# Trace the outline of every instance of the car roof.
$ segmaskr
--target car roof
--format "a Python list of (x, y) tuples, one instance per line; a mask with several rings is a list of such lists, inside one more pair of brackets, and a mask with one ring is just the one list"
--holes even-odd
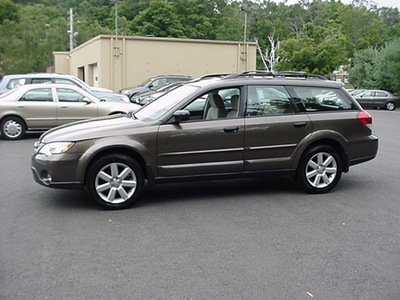
[(27, 73), (25, 74), (8, 74), (3, 76), (3, 79), (8, 78), (27, 78), (44, 77), (66, 77), (70, 78), (74, 76), (72, 76), (67, 74), (53, 73)]
[(271, 85), (275, 84), (279, 85), (310, 86), (317, 86), (335, 88), (339, 88), (345, 85), (341, 82), (331, 81), (322, 76), (318, 75), (308, 74), (300, 72), (285, 72), (279, 73), (265, 72), (254, 71), (256, 72), (247, 72), (236, 74), (237, 73), (227, 74), (228, 73), (220, 74), (210, 74), (193, 80), (186, 84), (196, 85), (200, 87), (212, 87), (213, 85), (217, 88), (223, 86), (235, 86), (251, 84), (252, 85), (259, 85), (266, 84)]
[(28, 84), (18, 87), (14, 89), (22, 90), (26, 90), (38, 88), (49, 88), (54, 87), (63, 88), (78, 89), (78, 90), (86, 92), (85, 90), (76, 85), (71, 84), (59, 83), (37, 83), (33, 84)]

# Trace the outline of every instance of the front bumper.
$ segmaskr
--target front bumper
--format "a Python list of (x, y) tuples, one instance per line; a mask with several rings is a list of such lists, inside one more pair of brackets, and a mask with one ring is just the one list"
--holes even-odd
[(80, 190), (84, 188), (84, 174), (80, 173), (78, 168), (79, 160), (75, 155), (64, 154), (55, 156), (48, 157), (42, 154), (34, 154), (31, 161), (31, 167), (33, 178), (36, 182), (44, 186), (52, 188), (69, 189), (76, 189)]

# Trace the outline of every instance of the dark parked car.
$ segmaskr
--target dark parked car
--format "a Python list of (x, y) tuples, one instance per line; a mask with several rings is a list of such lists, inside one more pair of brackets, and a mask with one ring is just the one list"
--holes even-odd
[(400, 97), (392, 94), (386, 91), (380, 90), (366, 90), (362, 92), (353, 96), (363, 108), (383, 108), (391, 111), (396, 109), (400, 102)]
[(373, 159), (377, 154), (378, 138), (371, 133), (372, 118), (344, 89), (342, 83), (328, 81), (312, 75), (291, 73), (279, 74), (250, 72), (243, 74), (234, 74), (218, 78), (198, 79), (176, 88), (136, 112), (122, 117), (100, 118), (64, 126), (45, 132), (35, 144), (32, 160), (33, 179), (46, 187), (86, 189), (93, 200), (107, 209), (125, 208), (133, 204), (145, 186), (161, 182), (254, 176), (279, 173), (292, 174), (304, 190), (311, 193), (327, 193), (337, 185), (343, 172), (348, 172), (351, 166)]
[(137, 86), (125, 88), (117, 92), (119, 93), (128, 96), (132, 103), (132, 97), (137, 94), (140, 93), (146, 92), (151, 90), (155, 90), (170, 83), (175, 82), (180, 82), (192, 80), (192, 76), (180, 75), (158, 75), (160, 76), (153, 77), (148, 79), (141, 84)]
[(131, 101), (132, 102), (141, 105), (145, 105), (151, 102), (152, 102), (167, 92), (178, 86), (182, 84), (182, 82), (173, 82), (159, 88), (155, 90), (152, 90), (136, 94), (136, 95), (132, 96)]

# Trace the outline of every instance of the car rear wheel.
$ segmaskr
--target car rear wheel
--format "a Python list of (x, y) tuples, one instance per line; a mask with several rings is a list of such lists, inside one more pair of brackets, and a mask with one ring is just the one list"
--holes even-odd
[(315, 194), (329, 192), (336, 186), (340, 179), (342, 172), (342, 162), (336, 150), (329, 146), (319, 145), (308, 150), (304, 155), (299, 165), (297, 177), (300, 184), (305, 191)]
[(144, 186), (144, 177), (142, 169), (136, 161), (125, 155), (109, 155), (101, 158), (94, 163), (89, 169), (86, 183), (86, 187), (91, 198), (98, 204), (104, 208), (109, 209), (122, 209), (130, 207), (138, 197)]
[(11, 116), (4, 118), (1, 122), (1, 133), (3, 138), (9, 140), (16, 140), (20, 139), (24, 136), (26, 131), (26, 127), (24, 122), (21, 118), (13, 116)]
[(392, 102), (388, 102), (385, 104), (385, 108), (390, 111), (396, 110), (394, 109), (396, 108), (394, 103)]

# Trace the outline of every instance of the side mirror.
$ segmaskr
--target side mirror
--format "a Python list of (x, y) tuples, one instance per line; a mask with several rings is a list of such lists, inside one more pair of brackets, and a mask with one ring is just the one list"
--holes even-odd
[(188, 121), (190, 118), (190, 112), (187, 110), (176, 110), (173, 115), (175, 123), (179, 123), (183, 121)]
[(93, 102), (89, 99), (90, 98), (84, 97), (82, 98), (82, 102), (84, 102), (88, 104), (92, 103)]

